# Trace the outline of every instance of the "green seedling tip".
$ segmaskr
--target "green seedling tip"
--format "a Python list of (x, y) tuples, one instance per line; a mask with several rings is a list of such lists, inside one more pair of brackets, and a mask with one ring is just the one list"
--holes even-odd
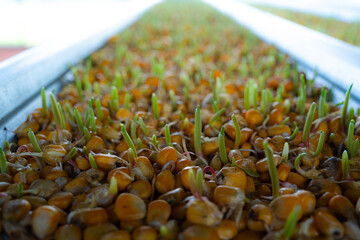
[(137, 123), (138, 115), (137, 113), (131, 123), (130, 130), (131, 139), (135, 142), (137, 138)]
[(209, 121), (209, 124), (211, 127), (214, 122), (219, 120), (221, 115), (225, 112), (225, 110), (227, 109), (223, 108), (222, 109), (218, 111), (211, 117)]
[(124, 102), (124, 108), (130, 111), (130, 103), (131, 97), (128, 91), (125, 93)]
[(128, 146), (129, 147), (131, 148), (135, 156), (136, 159), (137, 156), (137, 152), (134, 144), (126, 130), (124, 124), (121, 124), (121, 128), (122, 134)]
[(353, 85), (352, 83), (346, 93), (345, 98), (345, 99), (342, 111), (341, 122), (344, 127), (346, 127), (347, 111), (349, 101), (352, 87), (353, 87)]
[(240, 127), (235, 115), (233, 113), (231, 117), (232, 119), (232, 120), (235, 130), (235, 137), (234, 148), (237, 149), (240, 147), (241, 139), (241, 132)]
[(319, 101), (318, 118), (321, 118), (325, 116), (325, 110), (326, 94), (326, 90), (324, 86), (321, 91), (321, 95)]
[(28, 132), (28, 137), (35, 151), (36, 152), (41, 153), (42, 151), (40, 147), (33, 131), (31, 130), (33, 129), (29, 129)]
[(278, 174), (276, 166), (274, 161), (273, 152), (271, 148), (268, 145), (267, 141), (264, 141), (263, 144), (265, 150), (265, 154), (268, 162), (269, 170), (272, 186), (272, 193), (273, 199), (277, 198), (279, 195), (279, 188), (280, 190)]
[(315, 152), (314, 152), (312, 156), (314, 157), (318, 157), (321, 153), (323, 148), (325, 137), (325, 136), (323, 131), (320, 131), (320, 135), (317, 148)]
[(54, 120), (55, 118), (56, 125), (58, 128), (62, 128), (62, 124), (61, 123), (59, 109), (54, 95), (52, 94), (54, 93), (50, 93), (50, 103), (53, 115), (54, 115)]
[(63, 130), (64, 129), (66, 128), (65, 122), (65, 119), (62, 108), (60, 104), (61, 103), (57, 103), (58, 110), (60, 119), (60, 123)]
[(6, 156), (2, 148), (0, 146), (0, 167), (1, 173), (8, 173), (7, 161)]
[(289, 144), (286, 142), (285, 141), (283, 148), (282, 157), (284, 162), (286, 163), (288, 159), (289, 151)]
[(356, 157), (358, 152), (359, 146), (359, 139), (356, 139), (354, 142), (353, 147), (352, 145), (352, 149), (351, 158)]
[(295, 205), (293, 209), (289, 215), (287, 219), (285, 224), (284, 229), (281, 235), (282, 235), (285, 240), (290, 239), (293, 234), (300, 212), (301, 209), (299, 205)]
[(151, 141), (153, 145), (157, 148), (159, 148), (159, 143), (155, 134), (152, 136), (152, 137)]
[(17, 198), (21, 198), (23, 195), (23, 186), (21, 182), (20, 181), (17, 185)]
[(76, 147), (73, 147), (68, 153), (65, 158), (66, 161), (70, 160), (76, 155), (76, 151), (77, 151)]
[(89, 128), (83, 127), (83, 132), (85, 136), (87, 142), (90, 141), (91, 137), (92, 137), (89, 130), (87, 129)]
[(117, 112), (119, 108), (118, 93), (118, 89), (114, 86), (111, 87), (110, 100), (110, 107), (113, 112)]
[(349, 126), (348, 125), (347, 141), (347, 149), (350, 154), (352, 153), (353, 140), (354, 136), (354, 130), (355, 124), (354, 120), (351, 120)]
[(137, 141), (136, 145), (137, 143), (137, 148), (139, 149), (143, 149), (143, 147), (144, 149), (143, 144), (140, 138), (137, 138), (136, 142)]
[(224, 126), (223, 126), (220, 131), (218, 137), (219, 150), (220, 158), (223, 164), (224, 165), (228, 163), (227, 153), (226, 152), (225, 139)]
[(241, 166), (236, 163), (235, 157), (233, 157), (231, 163), (232, 161), (232, 167), (237, 167), (244, 171), (246, 174), (254, 178), (259, 178), (260, 176), (261, 175), (257, 172), (253, 170), (241, 167)]
[(93, 109), (91, 108), (89, 111), (90, 126), (93, 133), (96, 133), (97, 132), (96, 123), (96, 122)]
[(295, 139), (297, 135), (299, 130), (297, 126), (294, 130), (294, 131), (291, 136), (290, 135), (289, 141), (291, 141)]
[(110, 180), (110, 183), (108, 192), (110, 196), (116, 196), (118, 193), (118, 187), (116, 178), (113, 175)]
[(100, 99), (98, 98), (97, 97), (95, 104), (96, 102), (96, 107), (97, 117), (101, 122), (103, 119), (103, 111), (101, 105)]
[(83, 133), (83, 129), (84, 127), (82, 119), (80, 113), (76, 107), (75, 106), (74, 111), (75, 118), (78, 128), (79, 132), (82, 133)]
[(169, 235), (169, 231), (167, 227), (165, 225), (161, 225), (160, 230), (160, 235), (163, 237), (167, 237)]
[(300, 154), (296, 157), (296, 158), (294, 162), (294, 166), (297, 171), (300, 172), (301, 172), (300, 168), (300, 164), (301, 160), (306, 154), (307, 153), (302, 153)]
[(200, 112), (200, 106), (198, 105), (195, 112), (195, 121), (194, 138), (194, 144), (195, 152), (197, 155), (201, 155), (202, 154), (201, 145), (201, 140), (202, 124)]
[(141, 116), (139, 119), (139, 123), (142, 130), (145, 136), (149, 136), (149, 133), (143, 120)]
[(309, 141), (309, 137), (311, 129), (311, 128), (313, 121), (316, 109), (316, 103), (313, 102), (308, 112), (304, 127), (303, 134), (303, 139), (302, 137), (303, 142), (307, 142)]
[(173, 90), (171, 89), (169, 92), (170, 99), (173, 112), (174, 111), (176, 111), (177, 107), (177, 103), (175, 94)]
[(168, 146), (172, 146), (171, 138), (171, 134), (169, 125), (167, 123), (165, 126), (165, 135), (166, 145)]
[(154, 115), (156, 119), (159, 119), (160, 116), (158, 106), (158, 102), (157, 97), (155, 93), (152, 93), (152, 110)]
[(88, 155), (89, 161), (91, 168), (97, 169), (99, 167), (97, 165), (94, 157), (93, 154), (89, 153)]
[(48, 116), (49, 113), (48, 112), (46, 100), (45, 88), (43, 86), (41, 89), (42, 106), (42, 113), (44, 116)]
[(348, 179), (349, 175), (350, 167), (350, 163), (348, 155), (348, 153), (345, 149), (342, 155), (342, 171), (343, 179)]

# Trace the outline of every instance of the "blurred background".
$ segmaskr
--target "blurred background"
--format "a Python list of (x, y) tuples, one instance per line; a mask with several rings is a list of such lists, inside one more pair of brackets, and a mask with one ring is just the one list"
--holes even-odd
[[(53, 41), (64, 36), (70, 39), (74, 36), (88, 31), (93, 28), (100, 27), (104, 24), (115, 20), (118, 16), (118, 9), (126, 7), (126, 3), (133, 0), (0, 0), (0, 62), (28, 48), (43, 43)], [(299, 1), (277, 0), (239, 0), (258, 8), (324, 33), (354, 45), (360, 46), (360, 0), (305, 0)]]

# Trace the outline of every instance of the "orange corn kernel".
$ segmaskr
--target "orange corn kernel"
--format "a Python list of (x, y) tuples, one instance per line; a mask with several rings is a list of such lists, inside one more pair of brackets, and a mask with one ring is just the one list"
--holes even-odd
[(45, 160), (45, 162), (49, 164), (49, 165), (56, 166), (59, 161), (63, 163), (64, 161), (65, 163), (65, 157), (67, 153), (67, 152), (63, 146), (59, 145), (48, 145), (44, 147), (43, 152), (43, 156)]
[(108, 175), (108, 182), (110, 182), (111, 178), (114, 177), (116, 179), (119, 192), (120, 191), (124, 191), (128, 185), (132, 183), (134, 180), (131, 176), (130, 170), (126, 167), (119, 167), (121, 168), (116, 168), (110, 171)]
[(263, 122), (263, 117), (262, 115), (258, 110), (254, 109), (249, 109), (251, 110), (247, 110), (244, 117), (247, 122), (251, 127), (255, 127), (259, 125)]
[[(242, 144), (241, 149), (252, 149), (252, 147), (251, 143), (245, 142), (247, 143)], [(250, 152), (246, 151), (241, 151), (241, 153), (245, 158), (250, 156)]]
[(278, 170), (278, 174), (279, 180), (284, 181), (288, 178), (291, 168), (289, 164), (285, 163), (281, 163), (278, 167), (277, 172)]
[(220, 240), (220, 239), (215, 229), (214, 228), (202, 225), (191, 225), (190, 227), (186, 228), (184, 232), (183, 231), (184, 239), (189, 240)]
[(147, 210), (146, 221), (149, 225), (156, 226), (160, 227), (160, 226), (165, 224), (168, 220), (171, 213), (171, 207), (166, 201), (162, 200), (154, 200), (147, 205)]
[(82, 156), (76, 156), (75, 161), (75, 162), (80, 170), (84, 170), (82, 171), (89, 169), (91, 167), (89, 161)]
[(42, 206), (33, 211), (32, 224), (32, 230), (37, 237), (41, 239), (43, 239), (52, 235), (55, 231), (60, 221), (60, 215), (59, 211), (55, 208), (51, 206)]
[(135, 159), (136, 167), (138, 167), (141, 171), (144, 177), (145, 177), (149, 180), (151, 180), (154, 174), (154, 169), (150, 161), (147, 157), (141, 156), (140, 156)]
[(85, 192), (89, 189), (89, 185), (87, 181), (85, 179), (81, 178), (76, 178), (72, 180), (65, 185), (63, 190), (67, 192), (71, 192), (73, 195), (77, 195), (77, 194)]
[(52, 205), (57, 207), (63, 210), (66, 210), (71, 204), (74, 198), (73, 194), (69, 192), (57, 192), (51, 196), (48, 202), (49, 205)]
[(282, 123), (284, 119), (284, 116), (282, 112), (276, 109), (273, 109), (269, 114), (269, 125), (273, 125)]
[(207, 200), (194, 199), (189, 203), (188, 208), (186, 213), (186, 217), (189, 222), (195, 224), (201, 224), (207, 226), (214, 226), (220, 223), (222, 219), (223, 215), (215, 204)]
[(73, 224), (65, 224), (57, 229), (55, 233), (54, 238), (56, 240), (81, 240), (82, 238), (82, 231), (80, 227), (80, 226)]
[(288, 181), (289, 183), (297, 185), (297, 187), (302, 188), (304, 188), (306, 180), (306, 178), (305, 178), (301, 175), (297, 173), (291, 172), (290, 172), (287, 179), (287, 183)]
[(15, 200), (10, 200), (5, 203), (4, 204), (2, 208), (3, 209), (2, 214), (2, 218), (7, 221), (12, 221), (16, 222), (19, 221), (25, 217), (29, 212), (31, 208), (31, 207), (30, 203), (26, 200), (22, 199), (13, 199)]
[(257, 204), (253, 206), (249, 210), (248, 214), (248, 218), (247, 225), (250, 230), (255, 231), (262, 231), (266, 230), (266, 226), (264, 225), (270, 226), (272, 222), (273, 218), (270, 208), (262, 204)]
[(157, 164), (162, 168), (167, 162), (172, 161), (175, 163), (177, 162), (177, 155), (176, 150), (172, 147), (168, 146), (160, 150), (160, 151), (157, 157)]
[(132, 234), (132, 236), (133, 240), (156, 240), (157, 238), (157, 232), (153, 227), (147, 226), (141, 226), (137, 228), (136, 228)]
[[(301, 201), (299, 197), (295, 195), (282, 195), (270, 202), (270, 207), (273, 213), (278, 219), (283, 220), (285, 221), (296, 205), (302, 206)], [(301, 210), (299, 215), (298, 218), (299, 220), (302, 216), (303, 211)]]
[(221, 239), (231, 239), (237, 234), (238, 230), (235, 222), (231, 220), (225, 219), (224, 219), (215, 229), (218, 235)]
[(175, 188), (175, 178), (171, 171), (169, 169), (165, 169), (165, 170), (161, 172), (156, 176), (155, 181), (155, 187), (158, 193), (163, 194), (172, 190)]
[(335, 195), (335, 196), (331, 198), (328, 204), (330, 209), (334, 211), (337, 214), (350, 220), (354, 220), (355, 218), (355, 209), (353, 205), (348, 198), (345, 197), (341, 195)]
[(117, 197), (115, 205), (115, 209), (116, 213), (120, 220), (125, 221), (139, 220), (144, 218), (146, 214), (146, 205), (144, 201), (139, 197), (133, 194), (127, 193), (122, 193)]
[(116, 119), (120, 120), (124, 120), (128, 119), (130, 115), (130, 111), (124, 108), (119, 109), (116, 113)]
[(98, 207), (94, 208), (82, 208), (71, 212), (68, 216), (68, 222), (71, 223), (79, 223), (87, 226), (92, 225), (94, 225), (102, 223), (106, 223), (108, 220), (108, 216), (107, 212), (104, 208)]
[(305, 190), (299, 190), (294, 194), (300, 198), (301, 206), (303, 214), (303, 215), (307, 215), (310, 214), (314, 211), (316, 204), (316, 199), (313, 193), (310, 192)]
[(344, 228), (342, 224), (337, 220), (338, 219), (331, 214), (330, 214), (323, 211), (319, 211), (315, 213), (314, 222), (316, 229), (326, 236), (329, 236), (335, 239), (341, 239), (344, 233)]
[(83, 239), (86, 240), (97, 240), (101, 238), (101, 236), (105, 235), (106, 234), (117, 230), (117, 226), (116, 228), (113, 224), (107, 223), (99, 223), (101, 224), (93, 225), (86, 227), (83, 233)]
[(90, 151), (97, 152), (102, 150), (106, 148), (105, 142), (104, 141), (101, 137), (97, 136), (92, 136), (91, 138), (86, 145), (87, 149)]
[[(20, 181), (23, 183), (27, 183), (25, 184), (31, 185), (32, 182), (40, 178), (39, 174), (36, 171), (32, 170), (27, 170), (24, 172), (20, 172), (16, 173), (13, 179), (14, 183), (19, 183)], [(24, 177), (23, 175), (25, 182), (21, 181), (21, 176), (23, 173)]]
[(151, 196), (152, 192), (152, 188), (148, 180), (137, 180), (132, 183), (127, 187), (127, 191), (132, 194), (134, 194), (145, 200), (146, 199), (147, 199)]
[(188, 190), (190, 189), (189, 178), (189, 172), (191, 168), (195, 173), (196, 173), (198, 169), (202, 169), (198, 166), (189, 166), (191, 167), (186, 167), (180, 172), (180, 176), (181, 182), (185, 189)]
[(104, 235), (99, 239), (101, 240), (131, 240), (131, 237), (128, 231), (124, 230), (118, 230), (116, 231), (110, 232)]
[(202, 153), (206, 156), (210, 155), (210, 154), (215, 152), (219, 150), (219, 146), (218, 141), (219, 140), (215, 139), (212, 141), (207, 141), (203, 143), (201, 147), (202, 147)]
[[(224, 185), (228, 186), (237, 187), (243, 190), (245, 189), (246, 183), (246, 176), (245, 172), (237, 167), (225, 167), (221, 169), (217, 176), (217, 182), (220, 183), (220, 182)], [(220, 172), (220, 176), (219, 174)]]
[(190, 166), (194, 166), (195, 164), (195, 162), (190, 159), (186, 158), (183, 158), (176, 162), (175, 167), (175, 173), (179, 172), (184, 168)]
[(106, 171), (110, 171), (111, 170), (116, 166), (116, 161), (117, 163), (120, 159), (116, 156), (114, 155), (104, 154), (97, 154), (93, 156), (99, 169)]
[(157, 198), (163, 200), (164, 200), (170, 204), (172, 206), (174, 206), (180, 204), (185, 198), (187, 196), (183, 188), (177, 188), (162, 195)]
[(272, 137), (278, 135), (286, 136), (290, 136), (292, 134), (291, 131), (290, 127), (286, 125), (275, 125), (267, 128), (267, 132), (268, 136)]

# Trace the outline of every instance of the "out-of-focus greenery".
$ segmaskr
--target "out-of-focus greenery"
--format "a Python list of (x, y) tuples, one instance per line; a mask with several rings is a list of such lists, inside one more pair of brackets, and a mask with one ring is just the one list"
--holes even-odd
[(351, 22), (353, 23), (342, 22), (334, 18), (328, 18), (320, 17), (315, 15), (307, 14), (290, 10), (280, 9), (272, 7), (260, 5), (252, 5), (255, 7), (260, 9), (274, 14), (289, 20), (305, 26), (311, 28), (329, 35), (336, 38), (355, 45), (360, 46), (360, 22)]

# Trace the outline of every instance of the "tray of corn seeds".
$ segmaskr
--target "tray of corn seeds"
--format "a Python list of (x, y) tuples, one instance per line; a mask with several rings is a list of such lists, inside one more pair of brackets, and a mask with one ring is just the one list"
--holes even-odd
[(164, 239), (202, 240), (235, 239), (357, 239), (360, 233), (359, 222), (359, 112), (348, 106), (351, 90), (350, 86), (341, 105), (332, 104), (330, 89), (314, 84), (314, 79), (299, 71), (295, 62), (272, 46), (261, 41), (246, 29), (238, 26), (234, 21), (201, 2), (189, 2), (168, 1), (157, 5), (147, 12), (134, 24), (109, 40), (107, 44), (70, 70), (76, 80), (65, 84), (58, 94), (41, 91), (42, 107), (34, 110), (16, 130), (16, 141), (6, 141), (0, 151), (0, 176), (1, 236), (5, 239), (53, 239), (57, 240)]

